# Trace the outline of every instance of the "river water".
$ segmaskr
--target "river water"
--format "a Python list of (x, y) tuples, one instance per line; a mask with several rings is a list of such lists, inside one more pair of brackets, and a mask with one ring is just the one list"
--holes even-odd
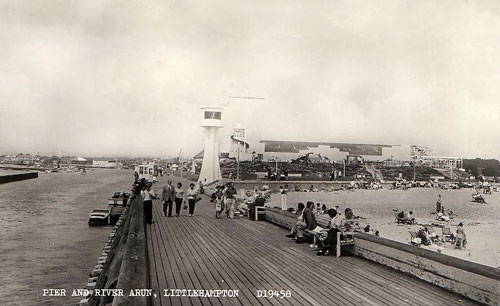
[[(116, 191), (130, 189), (133, 178), (133, 170), (119, 170), (97, 169), (84, 175), (77, 173), (41, 173), (39, 178), (0, 185), (0, 305), (76, 305), (82, 297), (71, 297), (71, 291), (76, 288), (85, 288), (89, 273), (95, 265), (112, 227), (88, 227), (88, 213), (93, 209), (107, 209), (107, 198)], [(43, 288), (62, 288), (67, 290), (67, 297), (43, 297)]]

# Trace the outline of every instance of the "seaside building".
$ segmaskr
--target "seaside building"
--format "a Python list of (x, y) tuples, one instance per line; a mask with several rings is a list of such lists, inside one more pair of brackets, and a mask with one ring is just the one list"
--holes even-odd
[(433, 168), (446, 169), (462, 169), (463, 167), (463, 158), (459, 157), (434, 156), (421, 156), (417, 159), (420, 164), (428, 166)]
[(31, 166), (35, 164), (40, 162), (40, 158), (38, 155), (34, 156), (30, 154), (26, 154), (20, 153), (16, 155), (8, 155), (4, 157), (1, 161), (2, 164), (12, 165), (23, 166)]
[[(279, 159), (281, 161), (290, 161), (308, 153), (312, 153), (326, 157), (332, 161), (338, 161), (342, 160), (362, 163), (367, 160), (374, 161), (381, 161), (387, 159), (394, 158), (396, 148), (400, 149), (401, 145), (371, 144), (356, 144), (328, 142), (306, 142), (286, 141), (260, 140), (260, 148), (256, 151), (263, 154), (263, 161)], [(409, 150), (407, 154), (396, 154), (401, 158), (410, 159)]]
[(102, 160), (104, 161), (93, 160), (92, 167), (99, 168), (116, 168), (118, 167), (118, 163), (114, 161), (108, 161)]

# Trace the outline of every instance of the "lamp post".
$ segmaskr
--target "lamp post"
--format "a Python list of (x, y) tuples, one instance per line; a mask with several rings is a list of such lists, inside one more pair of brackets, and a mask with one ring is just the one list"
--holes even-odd
[(237, 180), (240, 180), (240, 149), (238, 144), (237, 151)]
[(416, 157), (414, 154), (413, 167), (413, 181), (416, 181)]
[(277, 157), (275, 161), (276, 161), (276, 180), (278, 180), (278, 162)]

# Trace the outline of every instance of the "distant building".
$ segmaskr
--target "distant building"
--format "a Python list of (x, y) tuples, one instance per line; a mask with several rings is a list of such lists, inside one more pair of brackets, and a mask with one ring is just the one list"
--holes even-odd
[(40, 161), (40, 160), (39, 156), (33, 156), (29, 154), (26, 154), (20, 153), (16, 155), (9, 155), (5, 156), (1, 162), (1, 163), (6, 164), (12, 165), (27, 166), (31, 166)]
[(94, 160), (92, 164), (92, 167), (99, 168), (117, 168), (118, 166), (118, 164), (114, 161), (102, 161)]
[[(399, 145), (370, 144), (355, 144), (345, 143), (323, 142), (306, 142), (284, 141), (279, 141), (261, 140), (259, 145), (264, 147), (255, 151), (262, 152), (264, 160), (277, 159), (283, 161), (290, 161), (306, 154), (312, 153), (327, 157), (331, 160), (335, 161), (346, 160), (354, 162), (362, 163), (366, 160), (384, 160), (394, 156), (394, 149), (402, 147)], [(405, 149), (406, 153), (402, 155), (401, 158), (410, 159), (410, 151)]]
[(443, 169), (462, 169), (463, 167), (463, 159), (460, 157), (456, 157), (434, 156), (419, 156), (418, 159), (419, 164), (427, 166), (434, 168)]
[(75, 157), (70, 160), (70, 163), (71, 165), (84, 166), (84, 165), (89, 166), (93, 165), (93, 161), (91, 159), (90, 161), (82, 157)]

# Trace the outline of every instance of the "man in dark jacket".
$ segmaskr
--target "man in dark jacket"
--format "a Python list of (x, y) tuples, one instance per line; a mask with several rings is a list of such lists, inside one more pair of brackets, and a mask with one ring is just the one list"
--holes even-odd
[(162, 191), (163, 209), (164, 215), (167, 216), (167, 210), (168, 212), (168, 217), (171, 217), (173, 204), (175, 200), (175, 188), (173, 185), (171, 180), (167, 180), (167, 185), (164, 186)]
[(303, 236), (303, 232), (306, 230), (313, 230), (317, 225), (316, 217), (312, 209), (313, 209), (314, 205), (314, 202), (308, 201), (303, 213), (304, 223), (306, 224), (298, 224), (297, 229), (296, 239), (296, 243), (301, 243), (305, 242), (305, 238)]

